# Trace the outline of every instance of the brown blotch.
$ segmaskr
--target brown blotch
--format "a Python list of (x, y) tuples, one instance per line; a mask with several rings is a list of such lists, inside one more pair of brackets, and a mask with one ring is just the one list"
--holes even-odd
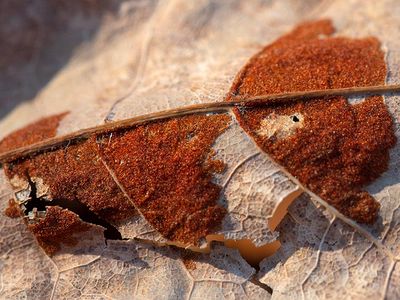
[[(16, 176), (29, 180), (42, 179), (44, 185), (48, 187), (46, 198), (83, 203), (92, 211), (106, 221), (120, 221), (136, 214), (135, 204), (149, 222), (164, 236), (172, 240), (196, 244), (199, 240), (220, 225), (226, 210), (215, 203), (219, 199), (221, 187), (212, 182), (212, 175), (217, 172), (223, 172), (224, 164), (220, 161), (212, 159), (213, 155), (211, 147), (215, 140), (228, 126), (230, 119), (229, 115), (191, 116), (139, 126), (133, 129), (107, 134), (99, 145), (95, 137), (83, 142), (72, 143), (56, 150), (39, 153), (34, 156), (14, 161), (5, 165), (5, 172), (10, 179)], [(37, 240), (50, 252), (56, 251), (58, 242), (54, 240), (54, 249), (50, 249), (53, 235), (42, 230)], [(103, 158), (111, 168), (133, 201), (126, 198), (103, 163)], [(57, 218), (61, 218), (58, 222), (63, 223), (64, 214), (54, 212), (52, 206), (45, 212), (53, 224)], [(17, 141), (27, 134), (21, 130), (11, 135)], [(33, 127), (40, 131), (42, 127), (33, 124), (25, 128), (29, 131)], [(44, 132), (50, 132), (49, 128), (44, 128)], [(40, 233), (35, 228), (34, 235)], [(46, 138), (50, 135), (43, 133)], [(48, 215), (50, 208), (52, 215)]]
[(11, 218), (18, 218), (22, 216), (23, 215), (19, 206), (17, 202), (13, 199), (9, 199), (8, 206), (3, 213), (7, 216)]
[(65, 112), (60, 114), (59, 114), (44, 118), (43, 118), (20, 129), (13, 132), (0, 141), (0, 153), (15, 149), (21, 147), (33, 144), (41, 141), (55, 136), (58, 127), (60, 122), (69, 112)]
[[(255, 140), (259, 146), (307, 187), (343, 213), (358, 222), (369, 223), (375, 222), (380, 204), (362, 188), (378, 177), (388, 168), (389, 149), (395, 145), (396, 141), (392, 119), (381, 96), (373, 96), (356, 105), (350, 105), (345, 97), (338, 97), (286, 104), (235, 112), (240, 124)], [(330, 21), (324, 20), (303, 24), (265, 48), (253, 57), (237, 76), (226, 101), (232, 100), (233, 95), (253, 96), (286, 92), (374, 85), (381, 85), (385, 83), (386, 69), (384, 58), (378, 40), (372, 37), (361, 39), (320, 37), (332, 34), (333, 28)], [(257, 134), (262, 120), (272, 113), (279, 115), (294, 115), (300, 112), (304, 117), (303, 126), (296, 128), (294, 134), (280, 139), (275, 136), (267, 137)]]
[(42, 179), (44, 184), (49, 187), (49, 198), (70, 201), (77, 201), (84, 204), (92, 211), (105, 220), (110, 221), (119, 221), (135, 215), (136, 211), (133, 205), (123, 194), (107, 170), (98, 154), (98, 146), (94, 137), (90, 140), (76, 144), (72, 144), (65, 148), (39, 154), (33, 157), (8, 164), (4, 168), (9, 179), (16, 175), (27, 180), (34, 177)]
[(78, 239), (72, 235), (89, 230), (92, 226), (86, 223), (85, 223), (74, 213), (66, 209), (54, 206), (47, 209), (45, 218), (41, 219), (33, 224), (28, 224), (28, 227), (35, 236), (40, 246), (44, 249), (47, 254), (52, 255), (61, 249), (61, 243), (66, 245), (73, 246), (78, 243)]
[(225, 213), (225, 209), (216, 204), (220, 195), (221, 187), (212, 182), (213, 171), (222, 169), (221, 163), (212, 162), (209, 157), (211, 147), (215, 140), (228, 126), (231, 118), (227, 115), (193, 115), (154, 123), (131, 130), (113, 133), (112, 138), (105, 137), (101, 148), (103, 158), (115, 173), (118, 179), (134, 202), (136, 206), (152, 226), (158, 230), (163, 236), (171, 240), (187, 243), (197, 244), (200, 238), (204, 237), (220, 225)]
[[(38, 154), (30, 158), (15, 161), (5, 165), (5, 172), (9, 179), (16, 175), (27, 180), (34, 177), (43, 179), (44, 184), (49, 186), (49, 196), (53, 199), (58, 199), (70, 201), (78, 201), (86, 205), (99, 216), (109, 221), (116, 221), (125, 219), (135, 214), (134, 206), (122, 193), (103, 164), (98, 154), (98, 148), (94, 138), (87, 141), (67, 146), (57, 150)], [(63, 113), (42, 119), (12, 133), (0, 142), (0, 149), (9, 150), (35, 143), (55, 136), (59, 123), (67, 113)]]
[(181, 250), (180, 252), (181, 260), (186, 268), (186, 269), (190, 271), (192, 270), (196, 270), (197, 266), (196, 267), (196, 262), (201, 256), (200, 254), (192, 251), (185, 250)]

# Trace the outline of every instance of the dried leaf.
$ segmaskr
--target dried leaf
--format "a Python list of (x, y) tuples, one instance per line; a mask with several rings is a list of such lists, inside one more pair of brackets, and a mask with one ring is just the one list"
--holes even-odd
[[(178, 1), (155, 3), (123, 2), (118, 13), (103, 19), (101, 27), (93, 39), (74, 53), (73, 58), (40, 92), (33, 101), (17, 108), (0, 123), (0, 132), (4, 136), (13, 130), (45, 116), (70, 111), (57, 128), (57, 136), (111, 120), (116, 120), (188, 104), (222, 100), (239, 68), (265, 44), (280, 36), (294, 24), (310, 17), (332, 17), (339, 34), (361, 38), (371, 34), (382, 42), (389, 70), (387, 82), (398, 82), (396, 31), (397, 15), (395, 1), (362, 4), (358, 1), (349, 2), (336, 1), (329, 3), (314, 1), (299, 4), (291, 1), (273, 1), (266, 3), (257, 1), (197, 2)], [(160, 293), (164, 297), (216, 296), (221, 290), (224, 297), (266, 298), (265, 290), (249, 281), (254, 271), (232, 251), (218, 247), (213, 253), (230, 255), (230, 260), (205, 255), (193, 263), (183, 256), (183, 262), (176, 260), (181, 253), (172, 249), (154, 249), (139, 242), (108, 241), (108, 246), (104, 245), (101, 228), (97, 226), (79, 234), (78, 244), (64, 245), (51, 260), (42, 253), (19, 220), (1, 217), (2, 238), (0, 254), (5, 262), (1, 267), (3, 297), (27, 296), (31, 298), (106, 297), (122, 297), (138, 293), (144, 298), (151, 298)], [(328, 206), (326, 211), (306, 198), (299, 199), (290, 209), (290, 214), (279, 227), (281, 248), (274, 256), (264, 261), (258, 279), (273, 287), (273, 297), (296, 296), (302, 291), (305, 297), (315, 298), (385, 296), (392, 299), (398, 296), (396, 218), (398, 194), (398, 146), (391, 153), (389, 171), (366, 190), (381, 203), (380, 220), (372, 226), (361, 227)], [(262, 153), (232, 117), (229, 128), (218, 137), (214, 145), (215, 159), (225, 161), (226, 172), (215, 175), (215, 183), (223, 187), (224, 202), (229, 218), (222, 220), (222, 230), (213, 233), (234, 239), (249, 239), (259, 246), (272, 242), (278, 237), (273, 231), (282, 216), (277, 216), (277, 207), (287, 205), (299, 192), (299, 187)], [(126, 237), (140, 236), (144, 231), (136, 232), (138, 222), (132, 221), (117, 226)], [(385, 96), (385, 102), (395, 120), (398, 133), (398, 96)], [(12, 193), (5, 181), (1, 185), (3, 211)], [(218, 284), (204, 284), (196, 271), (204, 269)], [(234, 262), (235, 268), (220, 267), (229, 261)], [(82, 21), (74, 26), (85, 28), (88, 24)], [(145, 237), (157, 241), (157, 236), (149, 234)], [(186, 270), (194, 277), (190, 281)], [(142, 261), (150, 266), (147, 270)]]
[[(381, 204), (378, 221), (373, 226), (361, 227), (348, 220), (342, 221), (333, 211), (321, 213), (320, 207), (300, 199), (290, 208), (290, 217), (281, 225), (282, 247), (272, 258), (263, 262), (260, 274), (261, 281), (266, 282), (272, 286), (276, 298), (284, 298), (301, 293), (306, 298), (326, 298), (363, 299), (368, 298), (395, 299), (399, 298), (398, 267), (398, 230), (399, 172), (399, 144), (390, 153), (389, 169), (378, 180), (367, 187), (368, 192)], [(367, 35), (377, 35), (382, 42), (388, 68), (386, 80), (387, 84), (399, 82), (398, 74), (398, 43), (396, 38), (398, 34), (392, 26), (396, 23), (396, 12), (391, 9), (395, 3), (388, 1), (379, 5), (379, 14), (372, 2), (360, 8), (358, 17), (353, 19), (352, 9), (356, 6), (356, 2), (349, 5), (339, 2), (332, 3), (324, 14), (341, 24), (339, 34), (349, 34), (354, 36)], [(394, 119), (397, 137), (399, 137), (399, 98), (394, 95), (386, 95), (385, 102)], [(337, 15), (339, 8), (343, 13)], [(288, 277), (287, 274), (296, 274)], [(367, 26), (374, 23), (372, 27)]]
[[(53, 298), (57, 299), (94, 297), (95, 298), (124, 298), (135, 297), (156, 299), (160, 297), (202, 299), (203, 297), (258, 298), (269, 299), (270, 293), (249, 281), (256, 271), (243, 260), (237, 250), (230, 250), (220, 246), (215, 246), (210, 254), (200, 254), (188, 256), (181, 250), (170, 248), (159, 248), (137, 241), (109, 241), (105, 246), (102, 227), (94, 226), (84, 234), (76, 235), (78, 244), (65, 246), (61, 252), (57, 252), (51, 259), (42, 252), (21, 220), (8, 218), (3, 220), (1, 231), (1, 257), (3, 262), (1, 266), (2, 282), (1, 294), (3, 298)], [(1, 174), (2, 187), (6, 186), (4, 173)], [(2, 201), (0, 208), (3, 210), (6, 203)]]

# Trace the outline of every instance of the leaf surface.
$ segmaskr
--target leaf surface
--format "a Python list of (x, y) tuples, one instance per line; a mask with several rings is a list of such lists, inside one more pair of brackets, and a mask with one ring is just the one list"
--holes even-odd
[[(389, 69), (387, 83), (398, 82), (398, 47), (396, 27), (398, 13), (395, 1), (360, 5), (359, 1), (338, 1), (329, 3), (314, 1), (300, 4), (290, 1), (263, 1), (189, 2), (185, 1), (155, 2), (128, 1), (121, 4), (116, 12), (101, 20), (101, 27), (93, 38), (75, 51), (71, 59), (31, 101), (16, 108), (0, 123), (2, 137), (13, 130), (45, 116), (70, 111), (56, 130), (59, 135), (102, 123), (189, 104), (223, 100), (235, 75), (251, 56), (302, 20), (309, 18), (331, 18), (338, 29), (337, 34), (356, 37), (377, 36), (382, 43)], [(156, 249), (142, 243), (111, 241), (105, 247), (101, 228), (94, 226), (86, 233), (94, 239), (79, 239), (88, 242), (71, 247), (64, 245), (64, 252), (49, 259), (38, 247), (22, 222), (1, 216), (1, 255), (5, 263), (1, 265), (1, 292), (3, 297), (58, 298), (121, 298), (134, 294), (150, 299), (159, 294), (173, 298), (223, 295), (229, 297), (267, 298), (265, 290), (249, 281), (255, 271), (241, 259), (237, 252), (216, 246), (210, 256), (203, 256), (186, 267), (180, 259), (180, 251), (171, 249)], [(398, 258), (397, 215), (399, 192), (399, 151), (397, 145), (391, 152), (389, 171), (366, 189), (380, 203), (379, 222), (372, 226), (360, 226), (328, 207), (328, 211), (305, 196), (298, 199), (278, 229), (282, 246), (275, 255), (265, 260), (257, 277), (274, 291), (272, 297), (303, 296), (309, 298), (329, 298), (338, 296), (347, 298), (384, 297), (394, 299), (398, 297)], [(219, 233), (230, 239), (249, 239), (259, 246), (275, 241), (277, 234), (271, 231), (279, 222), (271, 218), (278, 204), (299, 194), (299, 187), (260, 151), (232, 116), (230, 125), (217, 139), (213, 147), (216, 159), (224, 160), (227, 170), (214, 177), (215, 182), (223, 187), (223, 200), (228, 212)], [(147, 234), (147, 229), (138, 233), (138, 222), (132, 221), (116, 225), (124, 237), (132, 238)], [(398, 137), (399, 101), (397, 96), (385, 96), (385, 102), (395, 120)], [(2, 212), (11, 196), (11, 190), (2, 173)], [(87, 21), (79, 20), (76, 27), (87, 28)], [(160, 236), (145, 235), (147, 239), (159, 240)], [(221, 253), (228, 255), (230, 264), (226, 258), (221, 259)], [(144, 228), (149, 225), (141, 218)], [(61, 33), (58, 38), (62, 42), (64, 37)]]

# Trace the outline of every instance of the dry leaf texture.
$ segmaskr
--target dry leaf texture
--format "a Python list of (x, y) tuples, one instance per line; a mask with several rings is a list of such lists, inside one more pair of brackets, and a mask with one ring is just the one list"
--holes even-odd
[[(400, 79), (397, 24), (400, 11), (396, 1), (309, 1), (300, 3), (296, 1), (129, 1), (113, 2), (112, 8), (93, 7), (87, 11), (70, 9), (64, 11), (64, 26), (45, 26), (33, 3), (32, 11), (38, 26), (21, 38), (25, 42), (38, 33), (35, 57), (27, 57), (22, 66), (6, 65), (8, 75), (1, 81), (7, 88), (0, 98), (31, 100), (11, 109), (8, 103), (5, 111), (9, 112), (0, 123), (1, 137), (41, 117), (70, 111), (57, 128), (57, 135), (100, 124), (107, 120), (116, 120), (193, 103), (223, 100), (236, 74), (249, 58), (299, 22), (312, 18), (331, 18), (337, 30), (335, 34), (358, 38), (372, 35), (380, 39), (388, 68), (387, 83), (398, 83)], [(21, 220), (1, 216), (0, 296), (4, 298), (123, 298), (136, 295), (145, 298), (180, 298), (187, 297), (268, 298), (265, 288), (248, 281), (254, 272), (235, 251), (217, 246), (210, 256), (202, 256), (189, 263), (178, 259), (181, 254), (178, 250), (152, 247), (136, 241), (109, 241), (105, 246), (101, 227), (93, 226), (81, 235), (76, 245), (63, 245), (63, 250), (50, 259), (42, 252)], [(397, 145), (390, 153), (389, 170), (374, 183), (367, 187), (367, 191), (381, 204), (377, 223), (371, 226), (360, 226), (331, 208), (322, 207), (319, 199), (314, 202), (305, 196), (296, 201), (278, 229), (282, 246), (275, 255), (264, 260), (258, 278), (273, 289), (272, 298), (298, 297), (313, 298), (359, 298), (376, 297), (394, 299), (400, 297), (399, 282), (398, 251), (399, 177), (399, 150)], [(259, 246), (277, 239), (267, 222), (277, 204), (298, 192), (299, 187), (262, 153), (232, 117), (230, 127), (214, 143), (215, 158), (225, 161), (227, 171), (215, 177), (215, 182), (223, 187), (223, 200), (228, 212), (219, 233), (233, 239), (249, 238)], [(386, 95), (384, 100), (394, 118), (397, 137), (399, 133), (400, 100), (397, 95)], [(118, 227), (125, 238), (139, 237), (137, 222), (133, 220)], [(1, 182), (2, 212), (8, 204), (12, 192), (2, 172)], [(70, 50), (70, 39), (84, 43)], [(56, 73), (52, 66), (64, 59)], [(157, 235), (151, 234), (145, 238), (157, 240)], [(32, 83), (31, 74), (36, 74), (37, 82)], [(20, 53), (13, 53), (16, 59), (20, 61)], [(48, 1), (37, 1), (42, 5), (46, 7)], [(15, 89), (22, 80), (23, 88)]]

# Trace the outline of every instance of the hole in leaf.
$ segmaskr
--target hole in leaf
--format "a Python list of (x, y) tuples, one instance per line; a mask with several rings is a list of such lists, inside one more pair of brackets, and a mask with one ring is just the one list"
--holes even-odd
[(67, 209), (72, 212), (78, 215), (81, 220), (87, 223), (101, 226), (105, 228), (104, 235), (105, 239), (118, 240), (122, 239), (121, 233), (112, 225), (103, 219), (102, 219), (93, 212), (84, 204), (78, 201), (70, 201), (63, 199), (58, 199), (48, 200), (42, 197), (37, 197), (37, 189), (36, 185), (28, 175), (27, 178), (31, 189), (30, 198), (32, 199), (25, 203), (25, 210), (24, 212), (26, 216), (35, 208), (39, 211), (46, 211), (46, 206), (58, 206), (62, 208)]
[(296, 115), (292, 115), (294, 116), (291, 116), (292, 121), (295, 122), (299, 122), (300, 120)]

